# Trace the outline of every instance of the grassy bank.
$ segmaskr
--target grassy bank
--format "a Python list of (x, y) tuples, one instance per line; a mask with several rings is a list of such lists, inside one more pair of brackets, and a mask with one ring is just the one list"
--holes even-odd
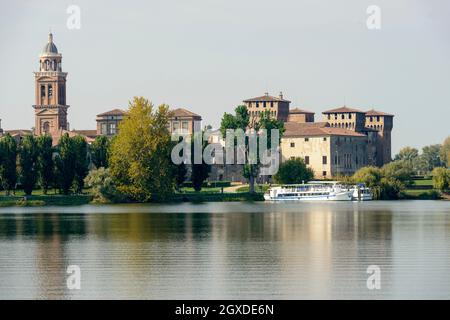
[(17, 194), (13, 196), (0, 196), (0, 207), (19, 206), (61, 206), (80, 205), (89, 203), (92, 199), (92, 195), (36, 195), (25, 197)]
[(406, 199), (415, 200), (413, 199), (422, 200), (433, 200), (442, 199), (442, 195), (438, 190), (434, 189), (432, 179), (414, 179), (413, 184), (406, 189), (401, 193), (401, 198)]

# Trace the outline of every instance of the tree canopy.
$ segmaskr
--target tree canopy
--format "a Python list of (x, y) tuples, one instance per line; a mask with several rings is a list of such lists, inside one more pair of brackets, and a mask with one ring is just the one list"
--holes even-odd
[(170, 156), (172, 143), (167, 126), (170, 118), (170, 113), (167, 105), (161, 105), (155, 110), (153, 104), (143, 97), (136, 97), (130, 103), (128, 113), (119, 125), (119, 132), (111, 143), (109, 163), (112, 177), (117, 185), (118, 190), (133, 200), (142, 201), (147, 201), (166, 197), (174, 188), (173, 168)]
[(307, 167), (303, 159), (301, 158), (293, 158), (295, 159), (290, 159), (282, 163), (279, 168), (278, 172), (274, 175), (274, 179), (277, 183), (284, 184), (293, 184), (306, 183), (314, 177), (314, 173), (312, 169)]

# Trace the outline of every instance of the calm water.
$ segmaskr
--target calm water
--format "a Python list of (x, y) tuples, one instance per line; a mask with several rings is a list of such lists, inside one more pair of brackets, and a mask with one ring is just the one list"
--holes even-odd
[[(413, 201), (375, 202), (361, 203), (225, 203), (158, 205), (132, 205), (26, 208), (0, 208), (0, 298), (65, 299), (87, 298), (192, 299), (302, 299), (441, 298), (450, 299), (450, 202), (438, 201)], [(66, 288), (67, 265), (78, 265), (81, 269), (81, 290), (70, 290)], [(381, 270), (381, 290), (368, 290), (366, 286), (367, 275), (366, 270), (369, 265), (378, 265)]]

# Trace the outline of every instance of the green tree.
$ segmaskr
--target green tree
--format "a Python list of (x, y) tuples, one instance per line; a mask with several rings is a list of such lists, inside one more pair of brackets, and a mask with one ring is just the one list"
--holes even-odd
[(187, 172), (187, 168), (184, 162), (182, 162), (182, 163), (178, 165), (174, 165), (174, 171), (176, 187), (178, 191), (179, 191), (186, 179)]
[(290, 159), (282, 163), (279, 168), (278, 172), (274, 175), (274, 179), (277, 183), (284, 184), (296, 184), (310, 181), (314, 177), (314, 173), (312, 169), (307, 167), (303, 159), (301, 158), (293, 158), (295, 159)]
[[(257, 132), (261, 129), (267, 129), (268, 147), (270, 149), (271, 139), (271, 129), (279, 129), (279, 140), (284, 132), (284, 126), (282, 121), (279, 121), (271, 117), (269, 109), (261, 113), (259, 118), (253, 118), (250, 122), (250, 116), (246, 106), (242, 105), (235, 108), (235, 115), (225, 113), (221, 121), (220, 131), (225, 138), (227, 129), (241, 129), (245, 132), (249, 129)], [(249, 145), (248, 135), (245, 140), (244, 152), (249, 163), (244, 164), (243, 176), (249, 180), (249, 192), (254, 193), (255, 178), (258, 176), (260, 169), (260, 163), (259, 159), (250, 159), (251, 155)]]
[(395, 160), (401, 160), (412, 161), (418, 157), (419, 156), (419, 152), (416, 148), (408, 147), (403, 147), (395, 157)]
[(17, 179), (16, 163), (17, 159), (17, 145), (15, 139), (9, 134), (7, 134), (0, 139), (0, 174), (1, 184), (7, 195), (9, 195), (11, 190), (15, 190)]
[(55, 159), (56, 165), (56, 174), (60, 191), (64, 194), (68, 194), (73, 184), (74, 179), (75, 175), (75, 168), (76, 156), (74, 146), (74, 142), (66, 132), (60, 139), (58, 147), (58, 153)]
[(353, 175), (351, 180), (355, 183), (363, 183), (372, 189), (375, 199), (379, 199), (381, 196), (381, 185), (382, 173), (381, 169), (373, 166), (368, 166), (360, 169)]
[(441, 159), (443, 163), (446, 167), (450, 168), (450, 136), (448, 136), (444, 141), (441, 147), (440, 154)]
[(450, 189), (450, 169), (445, 168), (441, 167), (436, 167), (432, 172), (432, 176), (433, 184), (434, 188), (435, 188), (441, 191), (445, 191)]
[(36, 140), (33, 135), (28, 135), (23, 137), (19, 147), (19, 166), (20, 170), (21, 184), (23, 188), (26, 195), (31, 195), (36, 183), (38, 175), (38, 164), (37, 160), (38, 156), (38, 148)]
[(96, 137), (95, 141), (90, 145), (91, 157), (92, 161), (96, 168), (98, 168), (102, 167), (107, 168), (108, 166), (108, 159), (109, 139), (105, 136), (101, 135)]
[(203, 157), (201, 163), (195, 163), (194, 159), (194, 155), (195, 151), (194, 148), (194, 142), (197, 135), (197, 139), (202, 140), (202, 147), (201, 151), (203, 156), (203, 152), (207, 144), (207, 141), (203, 141), (202, 138), (204, 132), (199, 132), (195, 133), (191, 143), (191, 158), (192, 168), (191, 179), (193, 186), (194, 190), (198, 192), (201, 191), (202, 186), (204, 181), (208, 178), (210, 170), (210, 166), (204, 161)]
[(423, 147), (421, 156), (426, 163), (427, 165), (427, 171), (430, 172), (436, 167), (438, 167), (442, 166), (442, 162), (440, 156), (441, 149), (441, 145), (437, 144), (433, 145), (431, 145)]
[(48, 189), (52, 186), (54, 179), (54, 167), (53, 154), (52, 137), (49, 135), (42, 135), (37, 138), (38, 152), (38, 177), (39, 183), (42, 189), (44, 194), (47, 194)]
[(82, 136), (78, 135), (72, 138), (72, 143), (75, 155), (74, 177), (76, 189), (76, 193), (81, 193), (84, 186), (84, 180), (88, 173), (89, 161), (88, 159), (87, 144), (86, 140)]
[(105, 169), (103, 166), (98, 169), (91, 170), (85, 179), (85, 183), (88, 187), (92, 188), (92, 193), (94, 198), (93, 201), (101, 203), (114, 202), (119, 202), (123, 200), (123, 197), (118, 190), (112, 178), (110, 173), (110, 169)]
[(119, 125), (119, 133), (111, 142), (109, 162), (111, 173), (119, 191), (134, 200), (145, 201), (167, 197), (174, 189), (173, 165), (170, 156), (172, 144), (167, 125), (171, 116), (167, 105), (160, 105), (156, 111), (151, 103), (143, 97), (135, 97), (131, 103), (126, 117)]
[(414, 174), (413, 164), (408, 160), (398, 160), (385, 164), (381, 169), (383, 177), (397, 179), (402, 183), (406, 185), (410, 185), (413, 183), (412, 178)]

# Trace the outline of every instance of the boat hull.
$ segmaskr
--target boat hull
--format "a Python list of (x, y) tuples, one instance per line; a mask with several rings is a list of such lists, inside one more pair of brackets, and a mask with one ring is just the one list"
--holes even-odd
[(350, 192), (341, 192), (337, 193), (332, 193), (328, 195), (322, 195), (318, 196), (314, 195), (308, 196), (295, 196), (297, 195), (290, 196), (286, 196), (278, 197), (280, 196), (272, 197), (267, 194), (264, 195), (264, 199), (268, 201), (351, 201), (352, 199), (352, 193)]

